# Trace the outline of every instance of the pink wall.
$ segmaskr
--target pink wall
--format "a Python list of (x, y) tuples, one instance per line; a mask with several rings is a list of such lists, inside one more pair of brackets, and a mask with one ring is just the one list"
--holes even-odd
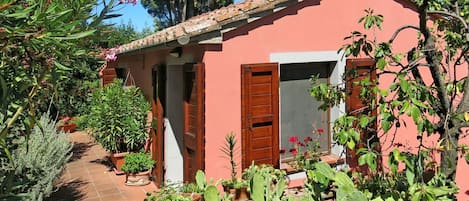
[[(216, 153), (223, 142), (223, 136), (233, 130), (238, 136), (239, 147), (241, 143), (240, 135), (241, 131), (240, 85), (240, 65), (250, 63), (262, 63), (269, 62), (270, 53), (312, 51), (337, 51), (344, 43), (343, 38), (354, 30), (363, 30), (357, 22), (364, 14), (363, 9), (372, 8), (378, 13), (388, 16), (383, 26), (384, 31), (379, 34), (377, 39), (388, 39), (392, 34), (389, 30), (393, 30), (411, 19), (416, 19), (416, 14), (412, 11), (393, 1), (378, 1), (374, 0), (358, 1), (323, 1), (309, 0), (297, 4), (272, 15), (229, 32), (224, 35), (223, 52), (206, 52), (204, 60), (206, 64), (206, 144), (208, 153)], [(224, 168), (228, 163), (216, 154), (207, 157), (207, 172), (210, 177), (228, 177), (228, 169)], [(415, 34), (406, 32), (396, 40), (402, 41)]]
[[(364, 15), (364, 9), (371, 8), (377, 13), (385, 15), (383, 31), (378, 30), (377, 40), (381, 41), (389, 39), (395, 29), (406, 24), (418, 25), (417, 14), (410, 9), (394, 1), (382, 1), (372, 0), (350, 1), (326, 0), (321, 1), (307, 0), (272, 15), (239, 28), (231, 32), (225, 33), (222, 51), (206, 52), (204, 60), (206, 68), (206, 170), (208, 177), (221, 178), (229, 176), (228, 161), (222, 158), (222, 153), (218, 150), (223, 143), (223, 136), (231, 131), (236, 132), (239, 148), (241, 144), (241, 107), (240, 68), (241, 64), (269, 62), (270, 53), (313, 51), (323, 51), (338, 50), (344, 43), (343, 38), (349, 35), (351, 31), (356, 30), (363, 31), (362, 25), (357, 24), (358, 19)], [(395, 41), (395, 50), (407, 50), (416, 44), (416, 32), (412, 30), (405, 30)], [(415, 128), (411, 127), (401, 133), (399, 139), (405, 142), (415, 142)], [(462, 181), (462, 177), (469, 176), (468, 170), (458, 172), (458, 183), (462, 186), (469, 186), (469, 180)], [(392, 81), (389, 77), (385, 77), (380, 81), (383, 88), (387, 87)], [(459, 168), (467, 168), (466, 164), (461, 164)], [(238, 171), (240, 171), (240, 160), (238, 160)]]

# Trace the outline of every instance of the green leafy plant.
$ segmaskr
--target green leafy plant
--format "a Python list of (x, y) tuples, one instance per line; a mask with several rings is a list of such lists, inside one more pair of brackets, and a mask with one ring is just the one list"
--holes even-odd
[(13, 200), (41, 200), (49, 196), (54, 190), (54, 185), (61, 175), (65, 165), (72, 155), (70, 152), (72, 148), (72, 144), (70, 143), (66, 134), (56, 129), (56, 123), (48, 117), (48, 114), (44, 114), (29, 136), (29, 140), (25, 137), (18, 138), (15, 143), (17, 146), (12, 155), (13, 163), (2, 163), (2, 174), (0, 174), (0, 199)]
[(235, 156), (235, 150), (237, 142), (235, 138), (233, 131), (225, 136), (225, 142), (224, 146), (220, 149), (229, 159), (230, 160), (231, 174), (231, 178), (234, 182), (236, 180), (237, 172), (236, 174), (236, 169), (237, 165), (234, 158)]
[(273, 182), (272, 174), (268, 173), (271, 170), (263, 171), (261, 167), (256, 173), (254, 173), (250, 181), (251, 197), (253, 201), (278, 201), (283, 199), (287, 199), (287, 197), (284, 193), (285, 189), (289, 186), (287, 186), (285, 178), (280, 178), (277, 182)]
[(105, 149), (112, 153), (129, 152), (133, 152), (138, 151), (143, 148), (145, 141), (148, 137), (147, 129), (150, 125), (147, 125), (147, 114), (150, 108), (149, 104), (139, 89), (133, 86), (125, 89), (122, 86), (122, 81), (117, 79), (112, 83), (104, 87), (93, 92), (90, 103), (90, 111), (87, 115), (88, 119), (88, 125), (92, 130), (91, 134)]
[(126, 172), (127, 173), (135, 173), (144, 172), (150, 170), (155, 166), (156, 162), (152, 159), (150, 154), (148, 153), (140, 152), (138, 153), (130, 153), (125, 156), (125, 161), (123, 166), (122, 167), (122, 171)]

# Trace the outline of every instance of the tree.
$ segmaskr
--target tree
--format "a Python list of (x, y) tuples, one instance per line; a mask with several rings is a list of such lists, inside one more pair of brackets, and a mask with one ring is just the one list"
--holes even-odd
[(170, 26), (172, 26), (182, 22), (192, 17), (233, 3), (233, 0), (142, 0), (141, 2), (144, 7), (150, 15), (154, 17), (156, 30), (160, 30)]
[[(410, 25), (404, 25), (396, 30), (388, 41), (379, 42), (363, 33), (355, 31), (345, 39), (351, 42), (341, 48), (345, 56), (362, 57), (370, 57), (376, 62), (372, 70), (376, 72), (377, 77), (375, 81), (364, 79), (354, 82), (350, 86), (360, 86), (360, 100), (370, 106), (358, 115), (347, 114), (339, 118), (334, 125), (334, 137), (339, 143), (354, 149), (359, 143), (366, 148), (359, 150), (359, 165), (367, 164), (372, 167), (379, 156), (375, 148), (379, 144), (372, 144), (360, 141), (360, 133), (372, 133), (371, 138), (379, 138), (378, 133), (382, 131), (386, 135), (397, 135), (393, 130), (404, 125), (408, 118), (417, 126), (416, 137), (419, 143), (419, 150), (437, 150), (441, 153), (440, 170), (448, 181), (454, 181), (459, 154), (463, 154), (469, 150), (466, 145), (459, 144), (459, 139), (464, 136), (463, 129), (469, 127), (469, 84), (468, 77), (469, 67), (468, 63), (469, 37), (469, 4), (464, 0), (415, 0), (419, 22), (418, 26)], [(315, 98), (324, 102), (322, 108), (336, 105), (346, 98), (345, 84), (332, 86), (321, 84), (313, 87), (311, 93)], [(412, 29), (418, 33), (418, 44), (406, 52), (397, 52), (393, 49), (395, 39), (402, 31)], [(374, 32), (379, 30), (384, 19), (383, 16), (374, 14), (372, 10), (367, 10), (367, 15), (359, 20), (363, 24), (365, 29)], [(379, 88), (379, 76), (393, 76), (394, 80), (389, 89)], [(426, 147), (423, 143), (423, 139), (435, 134), (439, 135), (438, 147)], [(356, 77), (356, 69), (351, 69), (346, 77), (352, 79)], [(374, 129), (371, 125), (379, 123), (378, 130)], [(372, 114), (373, 109), (378, 111), (378, 116)], [(433, 20), (433, 27), (429, 26), (429, 20)], [(429, 72), (430, 76), (424, 77), (425, 71)], [(344, 84), (352, 81), (344, 79)]]

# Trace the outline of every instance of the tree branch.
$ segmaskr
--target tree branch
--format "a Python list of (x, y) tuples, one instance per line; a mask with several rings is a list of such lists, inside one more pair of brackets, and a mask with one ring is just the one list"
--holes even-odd
[(461, 17), (455, 14), (445, 11), (427, 11), (427, 14), (437, 14), (444, 15), (457, 19), (463, 24), (466, 29), (468, 29), (469, 27), (466, 21)]
[(393, 34), (389, 40), (388, 42), (391, 43), (393, 42), (400, 32), (406, 29), (414, 29), (418, 31), (420, 30), (419, 27), (412, 25), (404, 25), (406, 26), (402, 26), (397, 29)]

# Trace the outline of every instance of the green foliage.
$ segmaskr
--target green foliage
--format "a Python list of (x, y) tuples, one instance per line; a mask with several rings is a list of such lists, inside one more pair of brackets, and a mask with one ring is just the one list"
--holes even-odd
[(213, 185), (208, 185), (210, 186), (207, 186), (203, 194), (204, 196), (204, 200), (209, 201), (219, 201), (219, 192), (217, 188)]
[[(334, 139), (340, 144), (352, 149), (359, 147), (364, 147), (360, 151), (359, 165), (367, 164), (372, 170), (381, 165), (376, 163), (380, 157), (376, 149), (379, 142), (378, 133), (389, 139), (395, 139), (398, 128), (412, 124), (417, 128), (414, 134), (419, 144), (418, 150), (433, 149), (441, 152), (441, 173), (447, 176), (449, 181), (454, 180), (459, 155), (463, 154), (458, 143), (461, 136), (461, 128), (469, 126), (464, 117), (464, 113), (469, 110), (469, 90), (468, 75), (460, 73), (468, 66), (469, 36), (469, 7), (464, 0), (449, 1), (431, 0), (416, 0), (417, 10), (419, 14), (419, 26), (409, 25), (403, 25), (396, 30), (387, 41), (377, 41), (377, 32), (382, 28), (383, 16), (375, 13), (370, 9), (365, 10), (366, 15), (358, 21), (363, 24), (364, 30), (354, 31), (344, 39), (349, 43), (345, 45), (338, 51), (344, 53), (344, 57), (372, 58), (376, 65), (371, 67), (370, 72), (376, 72), (376, 80), (370, 80), (371, 74), (357, 75), (357, 69), (352, 69), (346, 72), (343, 78), (345, 84), (330, 86), (323, 84), (316, 84), (311, 90), (311, 95), (324, 102), (319, 109), (335, 106), (345, 100), (345, 94), (354, 87), (360, 88), (359, 98), (363, 104), (369, 106), (363, 108), (359, 111), (339, 117), (334, 123)], [(416, 36), (417, 45), (403, 52), (395, 52), (396, 38), (405, 30), (417, 31)], [(436, 134), (440, 136), (436, 147), (428, 147), (424, 145), (424, 138)], [(382, 89), (379, 83), (381, 75), (394, 80), (388, 89)], [(431, 14), (433, 22), (431, 26), (427, 21)], [(360, 133), (367, 138), (360, 140)], [(422, 156), (416, 155), (422, 160)]]
[(250, 168), (245, 170), (251, 171), (250, 176), (251, 176), (249, 182), (250, 184), (248, 188), (251, 194), (251, 198), (255, 201), (279, 201), (287, 198), (284, 193), (284, 191), (287, 187), (286, 181), (284, 176), (278, 178), (275, 174), (271, 174), (277, 172), (272, 170), (269, 166), (259, 167), (252, 165)]
[(194, 183), (185, 183), (180, 187), (179, 191), (183, 193), (190, 193), (194, 192), (199, 193), (203, 190), (201, 189), (200, 189), (198, 185)]
[(2, 167), (0, 170), (0, 199), (13, 200), (42, 200), (53, 192), (55, 183), (60, 176), (72, 154), (70, 153), (72, 146), (68, 139), (67, 135), (63, 132), (56, 131), (56, 124), (53, 120), (49, 119), (48, 114), (44, 114), (29, 136), (29, 139), (22, 137), (15, 141), (17, 148), (13, 151), (12, 156), (14, 164), (10, 163), (2, 163)]
[(198, 185), (199, 189), (205, 189), (207, 185), (205, 174), (203, 171), (199, 170), (196, 173), (196, 178), (195, 176), (197, 187)]
[(156, 163), (153, 159), (152, 161), (151, 155), (148, 153), (140, 152), (138, 153), (130, 153), (125, 156), (125, 161), (123, 166), (122, 167), (122, 171), (126, 172), (127, 173), (137, 173), (147, 171), (152, 169)]
[(225, 142), (223, 146), (221, 148), (222, 153), (226, 155), (226, 157), (230, 160), (231, 170), (231, 178), (232, 182), (235, 182), (237, 180), (236, 175), (237, 177), (236, 169), (237, 165), (234, 158), (235, 156), (235, 150), (237, 141), (236, 140), (233, 131), (225, 136)]
[(158, 189), (160, 190), (156, 193), (152, 193), (148, 192), (147, 195), (147, 197), (143, 200), (148, 201), (191, 201), (193, 200), (189, 197), (184, 196), (178, 193), (177, 193), (176, 189), (171, 186), (164, 186)]
[(139, 89), (133, 86), (124, 89), (121, 80), (117, 80), (110, 84), (93, 92), (90, 103), (90, 110), (87, 115), (90, 128), (92, 128), (92, 134), (99, 143), (107, 150), (113, 153), (125, 152), (128, 151), (133, 152), (138, 151), (143, 148), (145, 141), (148, 137), (147, 128), (147, 114), (150, 109), (149, 104)]

